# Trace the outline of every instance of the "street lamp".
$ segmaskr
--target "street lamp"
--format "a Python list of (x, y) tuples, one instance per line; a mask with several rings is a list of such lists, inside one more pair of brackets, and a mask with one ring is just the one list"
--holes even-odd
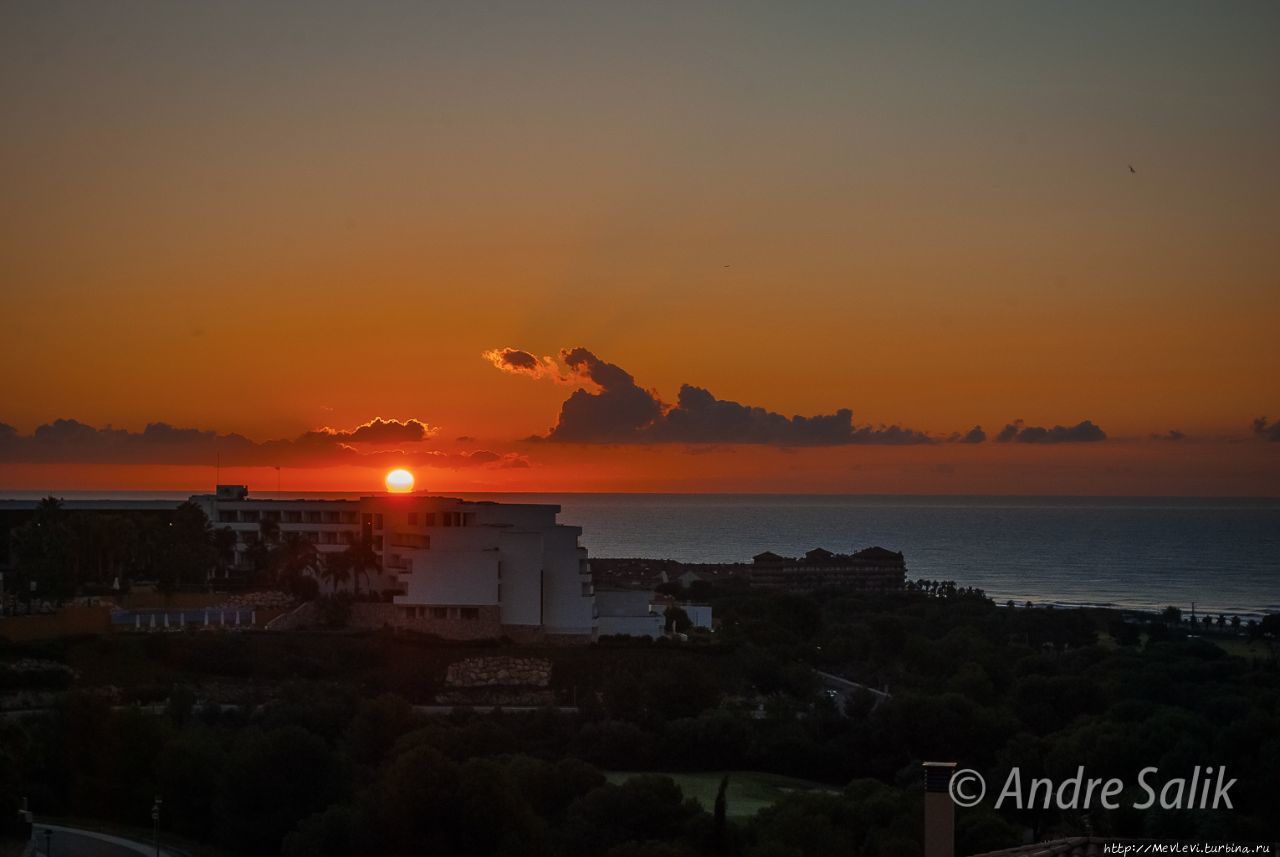
[(156, 857), (160, 857), (160, 850), (158, 836), (158, 825), (162, 800), (161, 796), (157, 795), (154, 800), (151, 815), (153, 822), (153, 844)]

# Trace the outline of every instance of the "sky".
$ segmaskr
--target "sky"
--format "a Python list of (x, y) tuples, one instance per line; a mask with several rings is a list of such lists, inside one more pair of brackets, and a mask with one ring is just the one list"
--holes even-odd
[(1270, 2), (744, 3), (4, 3), (0, 18), (0, 490), (207, 488), (218, 478), (268, 489), (375, 490), (390, 466), (408, 465), (428, 490), (742, 491), (1277, 496), (1280, 487), (1280, 6)]

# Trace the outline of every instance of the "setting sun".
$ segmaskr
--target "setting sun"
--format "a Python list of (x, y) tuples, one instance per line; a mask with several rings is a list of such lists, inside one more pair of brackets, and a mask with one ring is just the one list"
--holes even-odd
[(388, 491), (392, 493), (404, 493), (412, 491), (416, 480), (410, 471), (403, 469), (396, 469), (389, 472), (385, 478), (385, 484)]

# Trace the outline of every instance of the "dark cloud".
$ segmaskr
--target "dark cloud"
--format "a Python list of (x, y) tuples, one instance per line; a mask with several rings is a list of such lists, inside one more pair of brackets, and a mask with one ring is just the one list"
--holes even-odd
[(1150, 436), (1152, 440), (1169, 441), (1174, 442), (1184, 440), (1187, 436), (1182, 431), (1176, 429), (1172, 429), (1163, 434), (1153, 432)]
[(320, 431), (337, 440), (346, 442), (379, 444), (413, 442), (424, 440), (436, 434), (436, 429), (417, 419), (410, 419), (404, 421), (376, 418), (349, 431), (326, 428)]
[(561, 383), (567, 383), (574, 380), (562, 374), (554, 359), (548, 357), (539, 357), (529, 352), (519, 349), (504, 347), (483, 352), (482, 357), (504, 372), (526, 375), (535, 379), (548, 378)]
[(1085, 420), (1073, 426), (1056, 425), (1051, 428), (1024, 425), (1023, 420), (1017, 420), (1004, 427), (994, 440), (999, 443), (1009, 442), (1050, 444), (1057, 443), (1096, 442), (1105, 440), (1107, 436), (1103, 430), (1089, 420)]
[(602, 361), (583, 347), (561, 352), (561, 358), (568, 367), (598, 388), (595, 393), (579, 388), (563, 403), (557, 425), (549, 433), (549, 440), (573, 442), (626, 442), (641, 441), (663, 415), (663, 406), (655, 394), (636, 385), (633, 377), (616, 365)]
[[(686, 384), (681, 387), (675, 406), (664, 403), (656, 392), (640, 387), (631, 374), (584, 348), (563, 349), (558, 357), (567, 370), (557, 376), (575, 378), (583, 385), (563, 403), (558, 420), (545, 439), (562, 442), (611, 443), (763, 444), (798, 447), (855, 444), (915, 444), (931, 442), (925, 434), (899, 426), (855, 426), (850, 409), (841, 409), (831, 414), (808, 416), (787, 416), (761, 408), (716, 398), (709, 390)], [(519, 368), (510, 368), (512, 348), (485, 353), (494, 364), (505, 370), (542, 377), (548, 373), (542, 368), (529, 369), (531, 354), (519, 351)]]
[[(449, 453), (441, 451), (430, 451), (408, 456), (409, 463), (419, 463), (454, 469), (491, 465), (502, 469), (529, 467), (529, 462), (525, 456), (515, 453), (500, 453), (483, 449), (474, 451)], [(404, 460), (405, 456), (402, 452), (388, 454), (396, 460)]]
[(1269, 422), (1267, 417), (1257, 417), (1252, 424), (1252, 429), (1255, 434), (1269, 441), (1280, 442), (1280, 422)]
[(985, 442), (987, 438), (985, 431), (979, 426), (975, 426), (964, 434), (958, 434), (954, 435), (950, 438), (953, 442), (969, 444), (979, 444)]
[[(73, 419), (60, 419), (37, 427), (30, 435), (23, 435), (11, 426), (0, 423), (0, 463), (87, 463), (196, 465), (261, 466), (316, 467), (347, 465), (378, 467), (405, 464), (452, 468), (485, 466), (506, 467), (524, 457), (485, 450), (450, 452), (426, 448), (424, 442), (436, 431), (423, 421), (412, 419), (402, 421), (377, 418), (350, 430), (327, 428), (306, 432), (294, 438), (257, 442), (239, 434), (176, 427), (162, 422), (149, 423), (140, 433), (111, 427), (98, 428)], [(398, 444), (397, 448), (369, 450), (369, 445)]]

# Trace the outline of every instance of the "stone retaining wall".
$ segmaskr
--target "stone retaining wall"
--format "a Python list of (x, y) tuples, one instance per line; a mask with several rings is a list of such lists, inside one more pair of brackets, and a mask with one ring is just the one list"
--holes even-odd
[(552, 663), (545, 659), (508, 656), (486, 656), (467, 658), (450, 664), (447, 671), (445, 682), (449, 687), (468, 688), (498, 686), (545, 687), (549, 686)]

